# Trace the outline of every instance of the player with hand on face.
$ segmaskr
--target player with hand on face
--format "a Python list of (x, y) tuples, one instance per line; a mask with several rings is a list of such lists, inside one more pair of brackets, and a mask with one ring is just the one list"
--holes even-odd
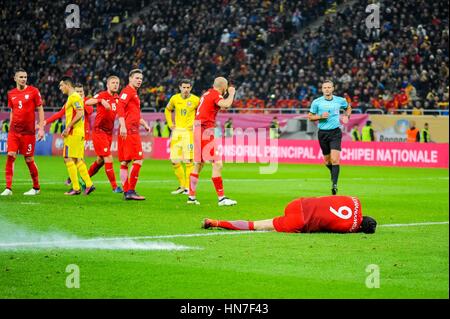
[[(218, 77), (214, 81), (213, 87), (203, 94), (198, 107), (194, 124), (194, 155), (195, 167), (190, 175), (189, 194), (187, 204), (193, 204), (198, 205), (200, 204), (196, 197), (196, 189), (199, 178), (199, 174), (203, 167), (205, 162), (212, 162), (212, 179), (218, 198), (218, 206), (229, 206), (236, 205), (237, 202), (225, 196), (221, 172), (223, 167), (222, 161), (218, 157), (216, 151), (214, 136), (217, 112), (221, 109), (231, 108), (236, 91), (234, 87), (229, 87), (226, 79), (222, 77)], [(228, 97), (224, 98), (225, 93), (228, 93)]]

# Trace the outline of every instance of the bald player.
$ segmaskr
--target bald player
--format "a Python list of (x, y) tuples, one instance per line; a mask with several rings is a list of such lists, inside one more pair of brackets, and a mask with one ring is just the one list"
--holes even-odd
[[(200, 173), (206, 161), (212, 163), (212, 179), (218, 198), (218, 206), (229, 206), (236, 205), (237, 201), (227, 198), (224, 194), (223, 182), (221, 174), (223, 166), (221, 159), (217, 155), (214, 137), (214, 133), (217, 113), (221, 109), (226, 109), (231, 108), (236, 91), (234, 87), (229, 87), (226, 79), (222, 77), (218, 77), (214, 81), (213, 87), (203, 94), (200, 100), (194, 123), (194, 159), (195, 163), (193, 171), (190, 175), (188, 204), (200, 205), (200, 203), (196, 198), (196, 189), (198, 182)], [(225, 98), (222, 96), (227, 92), (229, 97)]]

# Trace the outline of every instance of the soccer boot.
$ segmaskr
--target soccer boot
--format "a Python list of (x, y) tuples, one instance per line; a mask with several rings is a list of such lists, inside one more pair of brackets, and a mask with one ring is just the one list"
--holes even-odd
[(96, 189), (94, 185), (90, 186), (92, 187), (86, 187), (84, 191), (84, 195), (88, 195), (94, 191)]
[(0, 195), (1, 196), (9, 196), (13, 195), (12, 191), (10, 190), (12, 189), (6, 188)]
[(194, 205), (200, 205), (200, 202), (195, 198), (188, 197), (187, 204)]
[(205, 218), (202, 223), (202, 228), (204, 229), (208, 229), (213, 227), (217, 227), (217, 222), (211, 219), (207, 218)]
[(226, 197), (221, 198), (218, 202), (218, 206), (232, 206), (237, 204), (237, 201), (230, 199)]
[(179, 187), (175, 190), (170, 193), (173, 195), (183, 194), (185, 190), (184, 188), (180, 186), (181, 187)]
[(335, 183), (333, 186), (332, 184), (332, 190), (331, 188), (332, 195), (336, 195), (338, 191), (337, 186)]
[(117, 187), (113, 190), (113, 193), (123, 193), (123, 189), (119, 186)]
[(145, 200), (145, 197), (138, 194), (133, 190), (130, 190), (126, 192), (125, 191), (124, 196), (125, 200)]
[(64, 195), (72, 196), (76, 195), (80, 195), (81, 194), (81, 190), (77, 190), (71, 189), (69, 191), (64, 193)]
[(28, 196), (32, 196), (40, 194), (40, 190), (39, 189), (35, 189), (33, 188), (28, 191), (22, 194)]

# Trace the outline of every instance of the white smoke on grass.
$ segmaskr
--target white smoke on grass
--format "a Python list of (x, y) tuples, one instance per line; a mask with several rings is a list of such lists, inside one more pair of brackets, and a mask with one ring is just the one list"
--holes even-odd
[(26, 250), (49, 249), (87, 249), (110, 250), (179, 250), (198, 249), (200, 248), (174, 244), (173, 242), (152, 241), (138, 241), (125, 238), (106, 238), (102, 237), (86, 239), (80, 238), (76, 236), (59, 232), (40, 232), (31, 231), (25, 227), (11, 223), (0, 217), (0, 251), (11, 250)]

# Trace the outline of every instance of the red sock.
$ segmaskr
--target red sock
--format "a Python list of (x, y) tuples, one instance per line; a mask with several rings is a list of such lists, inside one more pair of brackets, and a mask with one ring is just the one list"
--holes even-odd
[(241, 220), (235, 221), (223, 221), (219, 220), (217, 226), (223, 228), (233, 230), (254, 230), (254, 222), (252, 221), (245, 221)]
[(105, 171), (107, 176), (109, 180), (113, 190), (117, 188), (117, 184), (115, 175), (113, 167), (113, 163), (105, 163)]
[(26, 161), (33, 183), (33, 188), (37, 190), (41, 188), (40, 187), (38, 177), (38, 169), (34, 161), (35, 160), (28, 162)]
[(125, 191), (126, 193), (129, 189), (128, 176), (128, 166), (126, 165), (121, 165), (120, 170), (120, 177), (124, 193)]
[(12, 185), (12, 181), (14, 169), (14, 165), (15, 157), (11, 156), (8, 155), (7, 158), (5, 171), (6, 187), (6, 188), (11, 189)]
[(138, 180), (139, 172), (141, 168), (141, 165), (136, 163), (133, 163), (133, 165), (131, 169), (129, 180), (129, 190), (133, 190), (134, 191)]
[(90, 167), (88, 172), (90, 177), (94, 176), (99, 170), (103, 165), (103, 162), (102, 164), (98, 164), (97, 161), (94, 161)]
[(189, 195), (191, 196), (195, 196), (196, 194), (196, 188), (198, 183), (199, 177), (199, 175), (197, 174), (191, 173), (190, 176), (189, 191)]
[(217, 195), (220, 197), (224, 196), (223, 182), (222, 177), (218, 176), (220, 177), (213, 177), (212, 180), (214, 184), (214, 186), (216, 190)]

